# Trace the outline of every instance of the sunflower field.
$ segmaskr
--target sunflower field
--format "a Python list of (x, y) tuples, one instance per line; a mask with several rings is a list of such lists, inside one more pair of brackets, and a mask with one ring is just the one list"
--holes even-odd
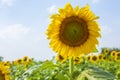
[[(64, 61), (64, 59), (60, 57), (59, 57), (59, 61), (56, 61), (54, 57), (53, 58), (52, 60), (38, 61), (37, 61), (32, 58), (27, 57), (29, 56), (24, 56), (23, 58), (10, 62), (11, 61), (6, 61), (6, 62), (1, 60), (0, 65), (0, 80), (68, 80), (70, 79), (69, 68), (69, 62), (68, 60)], [(72, 76), (73, 80), (120, 80), (120, 50), (116, 49), (113, 49), (103, 48), (101, 53), (97, 54), (91, 54), (86, 56), (78, 57), (75, 59), (74, 60), (74, 68)], [(56, 57), (57, 58), (58, 60), (58, 57)]]

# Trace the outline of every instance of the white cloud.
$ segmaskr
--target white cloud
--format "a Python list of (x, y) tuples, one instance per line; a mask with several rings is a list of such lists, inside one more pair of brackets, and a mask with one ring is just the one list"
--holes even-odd
[(13, 24), (15, 25), (11, 25), (5, 26), (0, 28), (0, 38), (3, 39), (9, 38), (16, 39), (17, 39), (22, 36), (28, 33), (30, 29), (31, 28), (28, 28), (25, 26), (21, 24)]
[(48, 13), (55, 13), (57, 10), (56, 5), (53, 5), (48, 8), (46, 9), (50, 12)]
[(4, 6), (12, 6), (15, 1), (16, 0), (0, 0), (1, 5)]
[(92, 0), (92, 4), (93, 2), (94, 4), (99, 2), (99, 0)]

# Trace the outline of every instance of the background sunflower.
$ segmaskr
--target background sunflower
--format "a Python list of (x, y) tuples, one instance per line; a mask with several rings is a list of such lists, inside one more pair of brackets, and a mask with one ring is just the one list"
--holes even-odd
[(5, 62), (0, 62), (0, 80), (10, 80), (10, 69), (9, 71), (10, 66), (6, 65), (5, 66)]

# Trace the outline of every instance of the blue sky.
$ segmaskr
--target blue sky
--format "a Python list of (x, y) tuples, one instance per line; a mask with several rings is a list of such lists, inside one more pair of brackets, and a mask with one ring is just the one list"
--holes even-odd
[(116, 48), (120, 48), (120, 38), (118, 37), (120, 33), (119, 31), (120, 29), (120, 4), (119, 6), (120, 1), (118, 0), (58, 0), (33, 0), (0, 0), (0, 56), (4, 56), (4, 60), (9, 60), (11, 61), (16, 59), (21, 58), (26, 55), (30, 57), (37, 59), (35, 60), (40, 60), (51, 59), (55, 54), (49, 47), (49, 42), (46, 38), (45, 32), (50, 22), (49, 20), (49, 16), (53, 13), (55, 13), (57, 12), (57, 8), (62, 7), (68, 2), (70, 2), (73, 6), (74, 7), (78, 5), (82, 7), (88, 4), (91, 6), (91, 10), (97, 15), (101, 17), (100, 18), (98, 21), (101, 29), (102, 38), (98, 40), (101, 42), (100, 43), (98, 47), (98, 49), (102, 48), (103, 47), (108, 47), (112, 48), (112, 47)]

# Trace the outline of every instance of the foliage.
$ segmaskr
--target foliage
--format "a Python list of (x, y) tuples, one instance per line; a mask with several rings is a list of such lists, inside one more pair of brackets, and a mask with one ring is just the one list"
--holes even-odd
[(2, 55), (1, 57), (0, 55), (0, 61), (4, 60), (3, 59)]
[[(13, 61), (9, 64), (7, 64), (10, 62), (6, 62), (7, 67), (9, 65), (10, 67), (10, 75), (11, 79), (9, 80), (70, 80), (70, 76), (71, 76), (69, 72), (69, 61), (67, 60), (64, 62), (60, 62), (55, 60), (55, 58), (51, 59), (53, 60), (37, 61), (32, 58), (26, 57)], [(83, 56), (81, 61), (79, 63), (75, 64), (74, 65), (74, 71), (72, 75), (72, 78), (75, 80), (120, 80), (120, 61), (115, 58), (116, 56), (119, 57), (119, 55), (115, 54), (115, 57), (110, 55), (111, 51), (112, 53), (112, 48), (108, 53), (105, 53), (101, 52), (102, 58), (96, 61), (90, 61), (93, 59), (88, 60), (87, 56)], [(94, 55), (92, 54), (88, 56), (90, 57)], [(98, 56), (100, 55), (95, 55)], [(104, 58), (105, 56), (105, 60)], [(77, 59), (79, 59), (78, 57)]]

